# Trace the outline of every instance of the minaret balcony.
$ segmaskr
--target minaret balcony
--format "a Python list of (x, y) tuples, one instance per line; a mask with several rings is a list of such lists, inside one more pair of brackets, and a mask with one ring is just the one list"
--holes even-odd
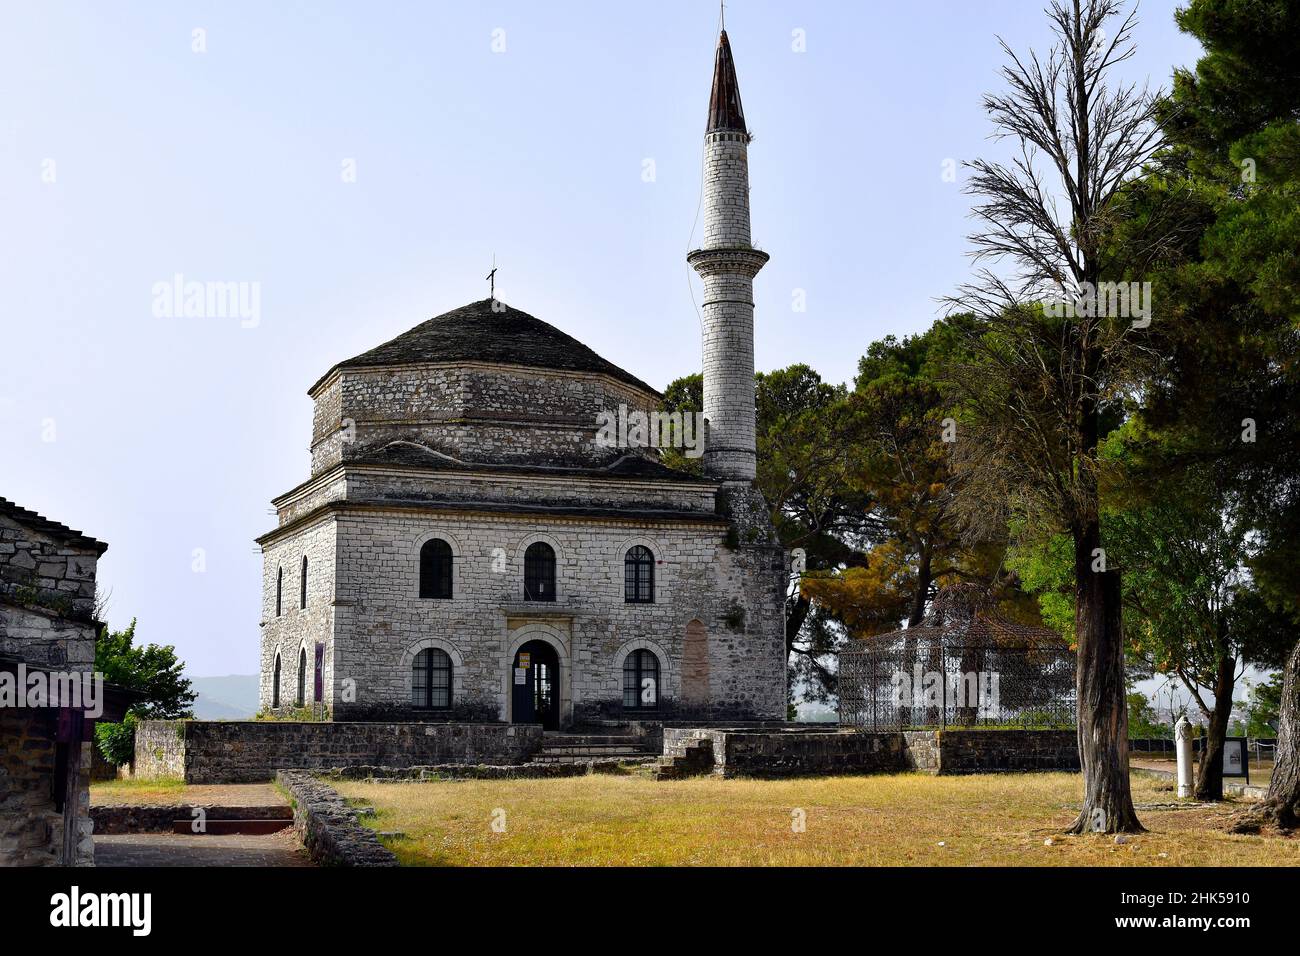
[(751, 278), (755, 276), (771, 258), (768, 253), (753, 248), (731, 247), (724, 248), (698, 249), (688, 254), (687, 262), (702, 278), (720, 274), (731, 275), (745, 275)]

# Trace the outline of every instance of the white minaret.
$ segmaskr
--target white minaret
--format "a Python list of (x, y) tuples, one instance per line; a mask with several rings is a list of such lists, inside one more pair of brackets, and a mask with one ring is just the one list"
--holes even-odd
[(688, 255), (688, 262), (703, 279), (703, 410), (708, 427), (703, 464), (706, 474), (729, 481), (752, 481), (756, 473), (753, 302), (753, 279), (770, 257), (751, 246), (747, 149), (749, 142), (729, 40), (724, 29), (718, 43), (707, 127), (704, 172), (704, 238), (702, 246)]

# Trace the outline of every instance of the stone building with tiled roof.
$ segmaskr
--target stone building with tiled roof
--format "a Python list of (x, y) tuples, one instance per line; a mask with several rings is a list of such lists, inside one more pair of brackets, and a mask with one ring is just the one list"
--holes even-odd
[(262, 709), (283, 714), (309, 709), (340, 719), (472, 720), (571, 726), (599, 719), (782, 719), (787, 699), (783, 612), (786, 560), (755, 486), (755, 429), (752, 279), (768, 258), (749, 244), (747, 142), (731, 50), (724, 32), (719, 42), (706, 138), (704, 243), (688, 260), (704, 279), (704, 476), (675, 471), (624, 428), (612, 442), (606, 424), (653, 414), (663, 398), (655, 389), (548, 323), (490, 297), (425, 321), (390, 341), (332, 367), (309, 391), (314, 403), (309, 479), (274, 500), (279, 525), (258, 540), (264, 555), (261, 658)]
[(93, 679), (96, 634), (101, 625), (95, 620), (97, 563), (108, 545), (0, 497), (0, 866), (86, 865), (94, 862), (88, 788), (95, 720), (121, 720), (131, 696)]

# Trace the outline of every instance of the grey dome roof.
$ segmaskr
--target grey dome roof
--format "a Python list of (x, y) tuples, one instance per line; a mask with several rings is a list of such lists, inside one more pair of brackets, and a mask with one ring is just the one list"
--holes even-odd
[(492, 298), (487, 298), (466, 305), (430, 319), (372, 349), (335, 365), (311, 388), (311, 393), (336, 370), (410, 364), (457, 362), (487, 362), (529, 367), (604, 374), (658, 397), (658, 390), (603, 358), (574, 338), (532, 315), (499, 302), (494, 311)]

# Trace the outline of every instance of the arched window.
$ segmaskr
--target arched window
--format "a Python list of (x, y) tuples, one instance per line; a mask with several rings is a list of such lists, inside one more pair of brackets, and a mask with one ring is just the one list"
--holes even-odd
[(302, 560), (300, 582), (300, 609), (305, 609), (307, 606), (308, 582), (308, 560), (305, 555)]
[(526, 549), (524, 565), (524, 600), (529, 601), (555, 601), (556, 562), (555, 553), (551, 546), (543, 542), (535, 542)]
[(413, 661), (412, 680), (412, 706), (418, 709), (447, 709), (451, 707), (452, 697), (452, 661), (446, 652), (438, 648), (426, 648), (418, 653)]
[(423, 599), (450, 599), (452, 595), (452, 580), (453, 554), (447, 541), (435, 538), (425, 542), (421, 548), (419, 574), (419, 597)]
[(652, 552), (646, 547), (638, 545), (628, 550), (625, 556), (624, 568), (625, 576), (625, 603), (654, 603), (654, 560)]
[(639, 649), (629, 653), (623, 664), (623, 708), (640, 710), (657, 708), (659, 697), (659, 660), (651, 650)]
[(305, 706), (306, 702), (305, 693), (306, 684), (307, 658), (305, 647), (300, 652), (298, 668), (297, 681), (296, 706), (301, 707)]
[(276, 708), (280, 707), (281, 669), (281, 658), (279, 652), (276, 652), (273, 669), (272, 707)]
[(281, 616), (282, 610), (283, 570), (281, 565), (277, 570), (276, 592), (275, 603), (275, 613), (276, 617)]

